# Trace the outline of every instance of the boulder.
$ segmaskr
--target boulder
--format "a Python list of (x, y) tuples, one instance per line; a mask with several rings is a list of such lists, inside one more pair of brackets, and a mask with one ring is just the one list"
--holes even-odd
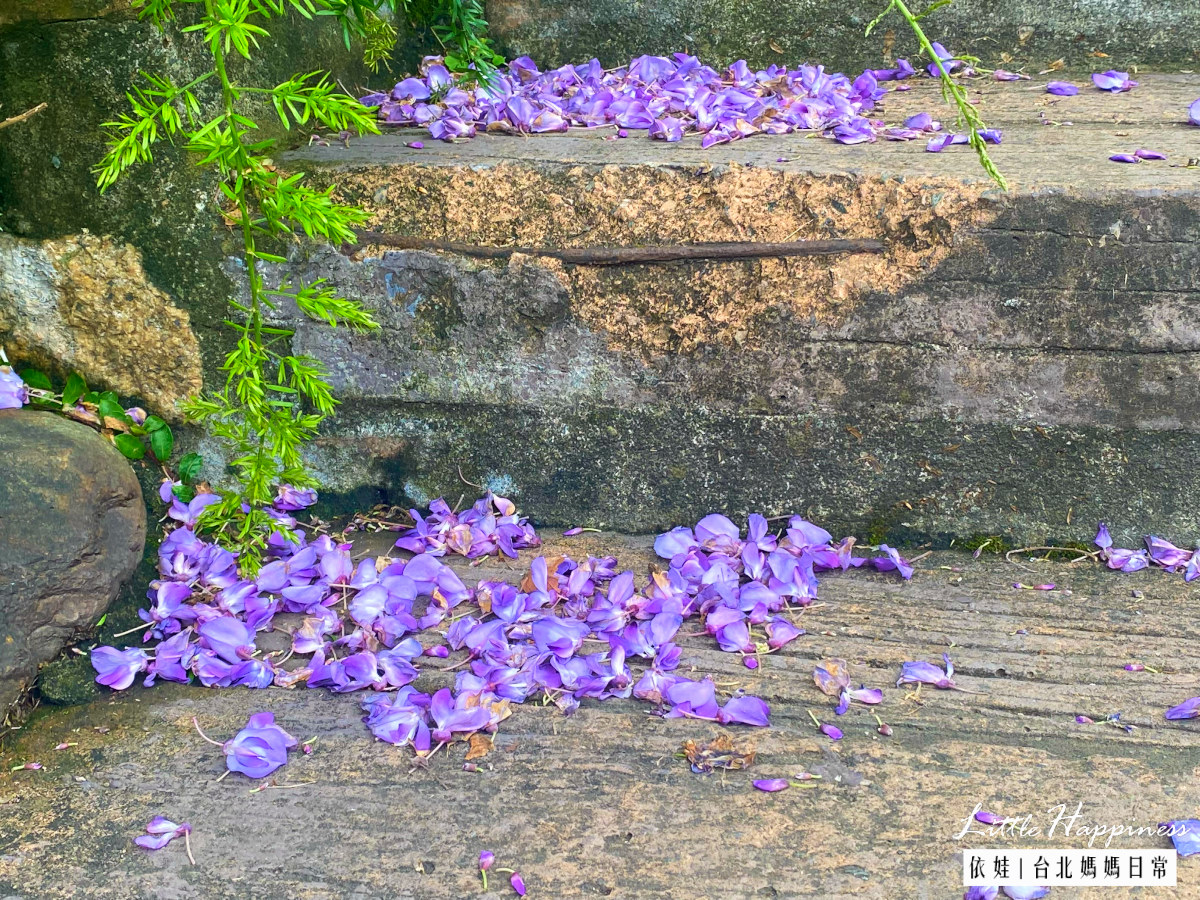
[(0, 707), (0, 715), (32, 684), (40, 664), (53, 658), (77, 632), (92, 627), (109, 606), (142, 557), (146, 532), (146, 514), (137, 477), (120, 453), (93, 430), (50, 413), (21, 410), (0, 410)]

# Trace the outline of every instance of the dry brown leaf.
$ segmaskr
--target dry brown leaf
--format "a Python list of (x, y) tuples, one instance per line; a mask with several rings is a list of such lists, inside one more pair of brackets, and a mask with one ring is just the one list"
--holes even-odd
[(735, 744), (730, 734), (722, 732), (711, 741), (706, 743), (699, 743), (690, 739), (684, 742), (681, 752), (689, 762), (695, 773), (708, 773), (718, 768), (732, 770), (744, 769), (753, 765), (756, 757), (756, 749), (752, 743)]
[(464, 760), (469, 761), (485, 757), (493, 748), (493, 738), (477, 733), (472, 735), (469, 740), (469, 748)]

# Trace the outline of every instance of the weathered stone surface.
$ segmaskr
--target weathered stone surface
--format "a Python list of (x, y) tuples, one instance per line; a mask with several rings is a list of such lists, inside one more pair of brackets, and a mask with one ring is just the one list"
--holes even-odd
[[(906, 23), (894, 13), (870, 36), (864, 36), (865, 27), (887, 6), (886, 0), (818, 0), (782, 4), (765, 0), (672, 0), (642, 4), (627, 0), (487, 0), (486, 9), (493, 36), (510, 57), (527, 53), (546, 68), (598, 58), (607, 66), (622, 65), (642, 53), (663, 54), (686, 50), (712, 65), (725, 65), (743, 57), (757, 66), (819, 62), (834, 70), (857, 72), (889, 65), (896, 56), (916, 56), (917, 45)], [(1126, 3), (1121, 0), (1008, 0), (956, 0), (923, 22), (927, 33), (958, 53), (978, 55), (986, 65), (1035, 72), (1061, 57), (1073, 68), (1091, 71), (1132, 66), (1190, 66), (1200, 48), (1200, 37), (1196, 34), (1193, 4), (1187, 0)], [(916, 13), (925, 4), (908, 4)]]
[(174, 305), (168, 296), (148, 281), (139, 253), (130, 245), (119, 245), (111, 239), (84, 234), (57, 240), (35, 243), (0, 234), (0, 341), (12, 360), (60, 370), (77, 371), (90, 383), (142, 401), (168, 419), (179, 419), (178, 402), (202, 389), (200, 348), (187, 313)]
[(47, 23), (86, 19), (93, 19), (130, 8), (130, 0), (10, 0), (0, 6), (0, 27), (28, 21)]
[[(236, 251), (236, 238), (223, 223), (215, 199), (219, 192), (210, 171), (196, 167), (196, 159), (165, 140), (155, 147), (153, 163), (138, 166), (123, 180), (101, 196), (92, 170), (105, 152), (102, 124), (128, 112), (126, 94), (141, 70), (167, 76), (182, 86), (212, 67), (201, 35), (181, 32), (195, 17), (195, 4), (177, 4), (178, 21), (162, 32), (130, 10), (76, 20), (24, 22), (0, 30), (0, 115), (16, 114), (46, 101), (49, 107), (27, 121), (5, 130), (0, 146), (0, 230), (29, 239), (57, 239), (86, 232), (111, 236), (118, 247), (129, 243), (140, 253), (148, 280), (185, 311), (199, 340), (205, 373), (217, 384), (219, 366), (233, 338), (222, 323), (234, 288), (222, 269), (222, 259)], [(277, 21), (252, 62), (231, 59), (230, 75), (244, 85), (273, 86), (298, 73), (324, 67), (351, 89), (367, 81), (360, 48), (346, 49), (338, 26), (326, 16), (310, 21), (296, 15)], [(299, 142), (307, 137), (283, 132), (269, 107), (255, 111), (264, 136)], [(208, 111), (219, 98), (204, 85), (197, 94)]]
[[(337, 898), (512, 898), (505, 876), (494, 871), (483, 893), (476, 866), (480, 849), (496, 852), (498, 867), (520, 869), (534, 898), (860, 898), (866, 900), (961, 897), (961, 853), (969, 847), (1085, 847), (1082, 824), (1147, 826), (1196, 814), (1200, 793), (1195, 773), (1198, 722), (1164, 720), (1162, 711), (1200, 692), (1200, 645), (1193, 636), (1197, 595), (1179, 576), (1147, 571), (1126, 577), (1094, 563), (1062, 565), (945, 553), (920, 562), (913, 583), (860, 571), (822, 577), (820, 605), (800, 615), (808, 633), (747, 671), (736, 654), (719, 653), (708, 636), (682, 638), (681, 671), (695, 678), (711, 673), (724, 693), (742, 688), (768, 699), (772, 728), (729, 730), (758, 747), (751, 770), (698, 777), (676, 754), (685, 740), (708, 741), (719, 729), (710, 723), (654, 717), (637, 701), (586, 701), (570, 719), (533, 701), (515, 708), (475, 773), (462, 771), (463, 744), (442, 749), (425, 770), (410, 771), (411, 752), (372, 741), (361, 720), (360, 697), (317, 690), (215, 690), (164, 683), (68, 710), (53, 710), (23, 729), (0, 753), (0, 771), (37, 759), (46, 769), (13, 773), (0, 784), (0, 890), (27, 897)], [(308, 756), (295, 752), (264, 791), (237, 774), (216, 783), (223, 756), (193, 731), (192, 715), (214, 739), (230, 737), (261, 709), (316, 749)], [(832, 743), (816, 731), (806, 711), (832, 718), (832, 702), (812, 684), (813, 665), (831, 656), (846, 659), (855, 680), (885, 692), (879, 708), (852, 707), (838, 722), (846, 738)], [(546, 555), (614, 554), (643, 581), (652, 558), (648, 540), (609, 534), (565, 539), (544, 532)], [(902, 660), (939, 660), (948, 650), (967, 693), (893, 688)], [(1003, 816), (1032, 816), (1042, 835), (954, 838), (977, 804)], [(151, 854), (130, 843), (156, 813), (192, 824), (193, 868), (179, 843)], [(515, 566), (490, 559), (476, 568), (450, 557), (465, 581), (520, 579), (534, 553)], [(753, 790), (751, 780), (806, 772), (825, 775), (822, 781), (770, 796)], [(426, 658), (418, 688), (427, 692), (451, 683), (458, 654), (443, 663)], [(1195, 898), (1200, 869), (1194, 860), (1179, 860), (1179, 888), (1153, 891), (1163, 898)], [(1070, 812), (1083, 805), (1071, 835), (1046, 834), (1060, 803)], [(1170, 849), (1164, 838), (1125, 834), (1111, 846)], [(1057, 583), (1059, 592), (1014, 591), (1013, 581)], [(1105, 888), (1102, 897), (1128, 900), (1145, 895), (1136, 888)], [(382, 535), (356, 541), (356, 551), (384, 552)], [(1103, 724), (1106, 715), (1120, 711), (1134, 733)], [(875, 711), (894, 728), (889, 739), (876, 733)], [(1131, 674), (1121, 667), (1134, 660), (1159, 670)], [(1075, 724), (1082, 713), (1100, 724)]]
[(50, 413), (0, 409), (0, 603), (0, 710), (4, 710), (32, 681), (39, 664), (53, 658), (75, 633), (93, 626), (142, 557), (146, 528), (146, 516), (138, 480), (119, 452), (93, 430)]
[[(314, 451), (313, 462), (337, 491), (377, 485), (419, 501), (463, 492), (462, 478), (513, 489), (529, 513), (546, 521), (651, 530), (694, 519), (712, 509), (776, 514), (804, 508), (839, 528), (912, 541), (998, 533), (1029, 544), (1046, 537), (1087, 540), (1098, 517), (1128, 529), (1194, 534), (1200, 480), (1188, 474), (1200, 460), (1200, 402), (1191, 388), (1200, 376), (1200, 187), (1195, 170), (1169, 164), (1120, 166), (1106, 159), (1119, 148), (1155, 147), (1182, 163), (1193, 153), (1197, 131), (1184, 123), (1186, 106), (1200, 91), (1196, 77), (1146, 75), (1136, 97), (1089, 92), (1063, 102), (1025, 84), (978, 86), (984, 114), (1006, 135), (993, 156), (1015, 187), (1007, 196), (990, 186), (970, 151), (928, 154), (921, 143), (847, 147), (805, 136), (753, 139), (703, 152), (693, 137), (677, 145), (583, 134), (406, 147), (407, 133), (291, 154), (286, 164), (307, 167), (371, 211), (376, 230), (491, 246), (573, 247), (838, 237), (883, 238), (885, 253), (821, 259), (716, 261), (587, 268), (524, 255), (499, 263), (366, 246), (349, 258), (324, 250), (295, 255), (287, 275), (329, 279), (372, 308), (385, 327), (365, 338), (297, 320), (296, 347), (327, 361), (345, 405)], [(881, 115), (890, 122), (941, 105), (935, 84), (921, 83), (908, 93), (889, 95)], [(1042, 126), (1040, 115), (1073, 126)]]

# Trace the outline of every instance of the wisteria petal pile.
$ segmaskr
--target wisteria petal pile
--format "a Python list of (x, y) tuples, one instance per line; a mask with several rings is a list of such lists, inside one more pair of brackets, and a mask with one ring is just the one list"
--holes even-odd
[[(865, 71), (853, 80), (844, 75), (827, 73), (819, 66), (787, 67), (776, 65), (755, 72), (742, 60), (719, 72), (694, 57), (680, 52), (671, 57), (642, 56), (617, 69), (604, 69), (597, 60), (542, 72), (528, 56), (512, 60), (486, 85), (462, 85), (437, 56), (424, 59), (419, 76), (403, 79), (389, 92), (375, 92), (359, 99), (364, 105), (377, 107), (381, 124), (424, 126), (435, 139), (469, 138), (480, 132), (518, 134), (564, 132), (571, 128), (609, 127), (645, 131), (653, 139), (676, 143), (686, 134), (701, 134), (704, 148), (758, 134), (782, 134), (797, 131), (819, 131), (842, 143), (873, 142), (885, 127), (867, 116), (888, 90), (879, 84), (911, 77), (918, 73), (906, 60), (898, 60), (895, 68)], [(963, 63), (947, 58), (946, 65), (953, 70)]]
[[(165, 481), (161, 496), (168, 505), (169, 532), (159, 547), (159, 578), (149, 586), (143, 642), (157, 641), (152, 649), (96, 647), (91, 654), (98, 682), (122, 691), (144, 673), (147, 686), (159, 679), (217, 687), (327, 688), (334, 693), (365, 691), (364, 722), (375, 738), (425, 754), (479, 732), (494, 732), (514, 704), (542, 695), (569, 715), (585, 700), (635, 697), (653, 705), (658, 715), (767, 728), (771, 711), (766, 701), (738, 690), (721, 697), (711, 678), (688, 678), (678, 672), (682, 651), (676, 640), (685, 621), (697, 617), (721, 649), (756, 661), (805, 635), (793, 616), (817, 597), (817, 572), (870, 566), (910, 578), (914, 570), (894, 549), (881, 545), (879, 557), (856, 556), (852, 537), (836, 543), (828, 532), (796, 515), (775, 535), (762, 515), (750, 515), (746, 533), (723, 514), (659, 535), (654, 548), (669, 564), (639, 590), (632, 571), (620, 571), (616, 558), (535, 557), (521, 585), (482, 580), (472, 590), (442, 559), (449, 553), (476, 560), (540, 546), (540, 538), (509, 499), (489, 494), (462, 512), (437, 499), (426, 515), (411, 510), (412, 524), (395, 543), (412, 558), (351, 560), (351, 545), (322, 534), (311, 540), (292, 515), (316, 501), (315, 492), (280, 487), (273, 514), (295, 534), (295, 541), (273, 534), (265, 563), (253, 581), (240, 578), (234, 555), (198, 537), (192, 527), (212, 494), (182, 505)], [(283, 765), (297, 741), (275, 723), (271, 713), (260, 713), (222, 747), (229, 770), (262, 779)], [(422, 658), (447, 658), (454, 651), (466, 651), (453, 685), (427, 695), (414, 688)], [(256, 646), (259, 633), (272, 630), (280, 612), (298, 618), (287, 657), (307, 658), (291, 667)], [(883, 699), (878, 689), (851, 689), (845, 662), (831, 661), (842, 713), (852, 700), (874, 705)], [(838, 740), (842, 733), (829, 725), (825, 732)]]

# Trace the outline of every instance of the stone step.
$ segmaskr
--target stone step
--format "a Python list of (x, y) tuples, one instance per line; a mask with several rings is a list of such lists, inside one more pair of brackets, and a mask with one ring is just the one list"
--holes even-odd
[[(1100, 516), (1129, 527), (1191, 535), (1200, 487), (1200, 400), (1195, 389), (1200, 371), (1200, 169), (1185, 165), (1200, 149), (1200, 130), (1186, 124), (1186, 106), (1200, 94), (1200, 76), (1147, 75), (1133, 92), (1110, 96), (1085, 86), (1077, 98), (1050, 97), (1039, 82), (972, 86), (988, 123), (1005, 131), (993, 157), (1014, 187), (1005, 195), (988, 180), (968, 147), (928, 154), (922, 142), (843, 146), (813, 135), (763, 137), (703, 150), (694, 136), (678, 144), (604, 138), (611, 130), (406, 147), (416, 131), (289, 153), (281, 160), (368, 209), (375, 232), (493, 247), (570, 248), (843, 238), (881, 239), (883, 253), (601, 266), (573, 265), (533, 253), (496, 261), (367, 245), (348, 257), (326, 250), (295, 257), (287, 274), (327, 278), (377, 312), (383, 332), (364, 338), (300, 323), (295, 345), (327, 361), (346, 405), (315, 460), (336, 491), (374, 484), (403, 490), (415, 500), (466, 490), (459, 477), (517, 492), (527, 512), (552, 523), (575, 519), (640, 531), (667, 526), (711, 510), (808, 511), (836, 527), (914, 540), (1003, 533), (1018, 540), (1083, 536)], [(881, 116), (891, 123), (922, 110), (953, 121), (932, 82), (887, 97)], [(1164, 151), (1170, 160), (1122, 166), (1107, 157), (1142, 147)]]
[[(878, 66), (896, 56), (916, 56), (916, 43), (903, 20), (893, 13), (868, 37), (864, 29), (887, 5), (887, 0), (810, 0), (782, 5), (768, 0), (692, 2), (688, 0), (665, 0), (647, 5), (613, 0), (488, 0), (486, 7), (492, 37), (509, 58), (525, 54), (550, 67), (597, 57), (607, 66), (625, 65), (630, 58), (646, 53), (666, 55), (685, 47), (712, 65), (726, 65), (742, 57), (759, 68), (780, 62), (817, 61), (848, 71)], [(1194, 66), (1200, 38), (1195, 29), (1195, 6), (1188, 0), (1123, 3), (1108, 1), (1081, 3), (1071, 0), (957, 0), (922, 23), (931, 39), (940, 40), (957, 53), (971, 53), (988, 65), (1036, 72), (1060, 57), (1070, 66), (1086, 69), (1135, 66)], [(929, 4), (908, 3), (915, 13)]]

